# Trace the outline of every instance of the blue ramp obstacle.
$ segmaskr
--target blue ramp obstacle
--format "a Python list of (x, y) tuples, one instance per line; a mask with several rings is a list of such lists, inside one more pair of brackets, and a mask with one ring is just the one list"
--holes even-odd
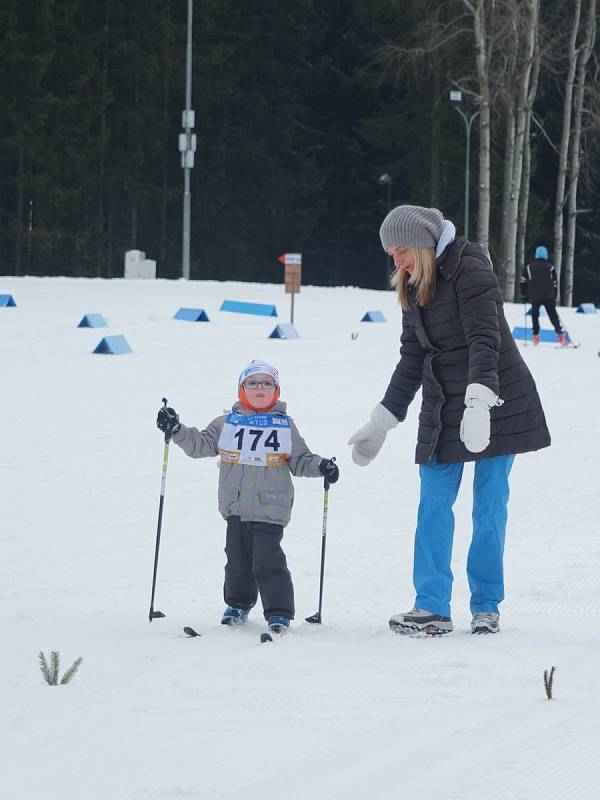
[[(516, 327), (512, 329), (512, 334), (515, 340), (523, 340), (532, 341), (532, 331), (530, 328)], [(546, 330), (542, 329), (539, 334), (541, 342), (558, 343), (558, 338), (556, 332), (553, 330)], [(570, 337), (567, 331), (563, 331), (568, 341), (571, 341)]]
[(260, 315), (278, 317), (276, 307), (273, 305), (225, 300), (220, 307), (220, 311), (224, 311), (238, 313)]
[(8, 294), (0, 294), (0, 307), (16, 307), (16, 303), (12, 295)]
[(173, 319), (196, 322), (201, 321), (210, 322), (209, 318), (204, 309), (196, 308), (180, 308), (174, 315)]
[(291, 339), (300, 338), (300, 337), (295, 327), (290, 323), (282, 323), (277, 325), (268, 338), (281, 339)]
[(367, 311), (362, 318), (360, 322), (386, 322), (384, 315), (381, 311)]
[(86, 314), (79, 323), (77, 327), (84, 328), (93, 328), (108, 327), (107, 323), (101, 314)]
[(597, 313), (596, 307), (594, 303), (582, 303), (576, 308), (576, 313)]
[[(544, 316), (546, 315), (546, 311), (544, 306), (541, 306), (539, 310), (539, 316)], [(526, 311), (527, 316), (532, 316), (532, 309), (531, 307)]]
[(119, 335), (104, 337), (93, 351), (93, 353), (100, 354), (126, 354), (132, 352), (132, 351), (124, 336)]

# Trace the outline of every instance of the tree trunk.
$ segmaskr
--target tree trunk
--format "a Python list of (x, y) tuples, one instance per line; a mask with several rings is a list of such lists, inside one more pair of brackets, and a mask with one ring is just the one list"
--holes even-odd
[(436, 53), (436, 60), (433, 66), (433, 100), (431, 118), (431, 147), (430, 170), (430, 205), (439, 209), (441, 192), (440, 191), (440, 174), (441, 124), (441, 116), (438, 109), (439, 100), (442, 94), (440, 67), (439, 61)]
[(519, 205), (518, 220), (517, 250), (516, 255), (517, 262), (516, 271), (518, 274), (525, 263), (526, 236), (530, 189), (531, 169), (531, 143), (530, 139), (531, 123), (531, 115), (529, 113), (526, 122), (521, 189)]
[(531, 136), (531, 124), (533, 112), (533, 103), (537, 93), (541, 63), (541, 54), (538, 41), (535, 51), (530, 92), (530, 99), (526, 121), (522, 178), (518, 217), (517, 262), (517, 273), (524, 266), (526, 257), (525, 251), (530, 190), (530, 183), (532, 167)]
[(514, 84), (517, 88), (514, 127), (514, 155), (512, 161), (512, 171), (508, 205), (506, 215), (507, 219), (504, 267), (504, 299), (512, 303), (515, 298), (516, 272), (516, 253), (519, 204), (522, 179), (525, 131), (527, 126), (527, 118), (531, 111), (533, 98), (531, 96), (532, 71), (539, 24), (539, 0), (526, 0), (523, 19), (519, 20), (518, 43), (519, 51), (523, 42), (522, 58), (517, 57)]
[(503, 169), (503, 190), (501, 220), (501, 228), (498, 259), (500, 280), (504, 290), (505, 284), (505, 278), (507, 267), (508, 253), (509, 221), (508, 217), (509, 213), (511, 187), (513, 176), (515, 149), (515, 106), (512, 88), (507, 91), (509, 95), (505, 112), (505, 135)]
[(479, 186), (478, 209), (478, 240), (486, 249), (489, 245), (490, 199), (491, 171), (491, 126), (490, 80), (489, 69), (491, 54), (487, 33), (485, 0), (477, 0), (473, 3), (468, 0), (462, 0), (473, 16), (476, 61), (479, 89), (479, 104), (480, 111), (479, 124), (480, 128), (479, 143)]
[(108, 90), (108, 70), (110, 39), (110, 4), (107, 5), (104, 29), (104, 48), (102, 62), (101, 101), (100, 136), (100, 150), (98, 184), (98, 216), (97, 220), (98, 248), (96, 258), (97, 264), (96, 273), (97, 277), (110, 276), (111, 266), (108, 257), (108, 250), (106, 244), (105, 200), (107, 134), (108, 128), (107, 116), (108, 112), (107, 94)]
[(22, 252), (23, 230), (24, 183), (24, 143), (20, 141), (18, 147), (17, 170), (16, 192), (15, 239), (15, 274), (19, 277), (22, 273)]
[(573, 113), (574, 117), (571, 144), (568, 202), (567, 239), (565, 266), (565, 281), (563, 301), (566, 305), (571, 306), (572, 302), (574, 275), (574, 256), (575, 252), (577, 205), (577, 193), (581, 162), (581, 135), (582, 119), (585, 96), (587, 73), (587, 66), (596, 40), (596, 0), (589, 0), (585, 39), (579, 54), (577, 69), (577, 79)]
[(573, 90), (575, 79), (577, 59), (577, 36), (579, 31), (582, 0), (575, 0), (571, 33), (569, 38), (568, 61), (568, 68), (565, 83), (562, 130), (559, 151), (559, 158), (554, 213), (554, 257), (553, 261), (557, 275), (559, 291), (559, 300), (562, 295), (561, 290), (561, 281), (563, 246), (563, 234), (566, 179), (568, 167), (568, 158), (571, 129)]

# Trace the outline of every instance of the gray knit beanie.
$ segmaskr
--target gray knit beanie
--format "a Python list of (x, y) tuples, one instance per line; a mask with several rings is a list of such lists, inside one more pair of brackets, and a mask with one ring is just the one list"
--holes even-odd
[(443, 215), (437, 209), (408, 205), (401, 205), (391, 210), (384, 219), (380, 229), (380, 236), (383, 248), (386, 252), (396, 246), (419, 248), (431, 247), (436, 248), (444, 226)]

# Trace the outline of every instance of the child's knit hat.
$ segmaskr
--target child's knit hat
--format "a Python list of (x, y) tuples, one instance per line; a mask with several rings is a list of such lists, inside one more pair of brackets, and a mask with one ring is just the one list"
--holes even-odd
[[(256, 411), (259, 410), (251, 404), (247, 396), (243, 382), (253, 375), (262, 374), (270, 376), (275, 383), (275, 389), (270, 408), (278, 401), (280, 394), (279, 375), (276, 368), (264, 361), (260, 360), (252, 360), (241, 372), (238, 385), (238, 397), (243, 406), (248, 409)], [(263, 408), (263, 412), (267, 410)]]
[(264, 361), (260, 360), (252, 360), (241, 372), (238, 385), (241, 386), (244, 380), (253, 375), (260, 374), (268, 375), (273, 378), (275, 383), (279, 388), (279, 374), (276, 368)]

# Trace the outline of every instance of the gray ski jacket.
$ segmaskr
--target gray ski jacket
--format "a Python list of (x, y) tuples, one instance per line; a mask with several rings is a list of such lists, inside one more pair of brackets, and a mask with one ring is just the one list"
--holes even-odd
[[(319, 466), (323, 456), (312, 453), (301, 436), (292, 419), (291, 428), (292, 452), (287, 462), (281, 466), (265, 467), (231, 463), (221, 461), (219, 465), (218, 508), (223, 517), (239, 516), (242, 521), (263, 522), (285, 526), (290, 520), (294, 496), (294, 489), (290, 474), (300, 477), (322, 477)], [(181, 424), (177, 432), (173, 434), (172, 441), (183, 449), (187, 456), (194, 458), (219, 456), (218, 443), (227, 415), (223, 414), (210, 422), (206, 429), (200, 431)], [(278, 401), (267, 413), (276, 415), (286, 415), (286, 403)], [(237, 401), (231, 410), (245, 416), (253, 416), (255, 412), (246, 409)]]

